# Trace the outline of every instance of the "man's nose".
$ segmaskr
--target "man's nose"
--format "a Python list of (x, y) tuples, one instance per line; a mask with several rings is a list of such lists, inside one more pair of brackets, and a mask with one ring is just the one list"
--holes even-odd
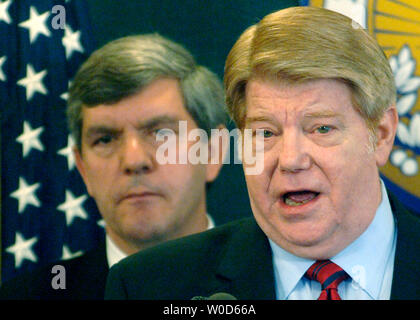
[(153, 152), (151, 147), (136, 134), (132, 134), (127, 136), (122, 146), (121, 155), (121, 162), (122, 170), (125, 174), (132, 175), (137, 175), (141, 174), (148, 173), (153, 170), (154, 164), (154, 158)]
[(282, 172), (290, 173), (294, 173), (309, 169), (312, 161), (308, 151), (308, 146), (304, 136), (297, 130), (285, 130), (283, 134), (278, 143), (278, 169)]

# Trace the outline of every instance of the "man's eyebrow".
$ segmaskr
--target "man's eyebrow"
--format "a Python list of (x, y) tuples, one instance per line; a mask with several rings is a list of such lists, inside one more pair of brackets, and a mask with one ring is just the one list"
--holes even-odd
[(168, 125), (173, 125), (179, 123), (180, 119), (173, 116), (164, 115), (160, 116), (154, 117), (145, 121), (143, 121), (138, 124), (138, 128), (153, 128), (155, 127), (163, 124)]
[(275, 122), (272, 117), (268, 116), (265, 116), (264, 115), (260, 116), (246, 117), (245, 122), (245, 126), (247, 126), (253, 123), (258, 122), (269, 122), (271, 123)]
[(119, 130), (110, 126), (104, 125), (93, 125), (87, 129), (85, 136), (88, 138), (94, 136), (104, 134), (116, 134)]
[(304, 114), (304, 118), (329, 118), (336, 117), (340, 117), (342, 116), (338, 113), (330, 110), (321, 110), (319, 111), (315, 111), (305, 112)]
[[(141, 121), (137, 124), (137, 128), (141, 130), (144, 129), (150, 129), (156, 127), (160, 125), (173, 125), (177, 124), (180, 120), (173, 116), (164, 115), (160, 116), (154, 117), (145, 121)], [(121, 131), (112, 125), (104, 124), (96, 124), (98, 125), (93, 125), (88, 128), (86, 132), (85, 136), (88, 137), (104, 134), (116, 134)]]

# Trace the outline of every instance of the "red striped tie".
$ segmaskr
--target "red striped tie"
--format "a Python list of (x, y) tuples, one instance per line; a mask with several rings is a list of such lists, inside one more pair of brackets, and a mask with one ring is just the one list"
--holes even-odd
[(341, 300), (337, 289), (339, 284), (349, 276), (344, 270), (330, 260), (324, 260), (320, 261), (317, 261), (309, 268), (305, 274), (306, 278), (317, 281), (322, 285), (322, 290), (318, 300)]

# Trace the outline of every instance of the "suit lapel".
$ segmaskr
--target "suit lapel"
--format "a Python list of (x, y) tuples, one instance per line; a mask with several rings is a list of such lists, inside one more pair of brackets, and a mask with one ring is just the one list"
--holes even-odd
[(392, 194), (389, 194), (390, 201), (393, 212), (396, 218), (397, 234), (397, 243), (394, 267), (393, 280), (391, 294), (391, 299), (420, 299), (420, 274), (419, 270), (420, 260), (420, 219), (416, 216), (408, 211)]
[(70, 294), (73, 299), (103, 299), (104, 296), (106, 279), (109, 269), (106, 255), (105, 240), (98, 247), (77, 258), (68, 261), (65, 265), (67, 270), (66, 275), (68, 278), (68, 286), (67, 290), (62, 290), (69, 294)]
[(216, 275), (224, 284), (219, 287), (219, 291), (224, 291), (230, 293), (239, 299), (244, 300), (259, 300), (257, 299), (271, 300), (275, 299), (274, 280), (274, 274), (272, 262), (271, 250), (268, 240), (253, 218), (246, 221), (246, 223), (242, 224), (239, 230), (234, 233), (227, 246)]

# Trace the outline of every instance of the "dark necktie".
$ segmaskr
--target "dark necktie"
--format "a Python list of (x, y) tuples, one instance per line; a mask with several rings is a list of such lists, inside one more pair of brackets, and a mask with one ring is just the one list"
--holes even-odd
[(321, 284), (322, 290), (318, 300), (341, 300), (337, 289), (339, 284), (349, 276), (344, 270), (330, 260), (320, 260), (322, 261), (317, 261), (309, 268), (305, 274), (305, 276), (309, 279), (317, 281)]

